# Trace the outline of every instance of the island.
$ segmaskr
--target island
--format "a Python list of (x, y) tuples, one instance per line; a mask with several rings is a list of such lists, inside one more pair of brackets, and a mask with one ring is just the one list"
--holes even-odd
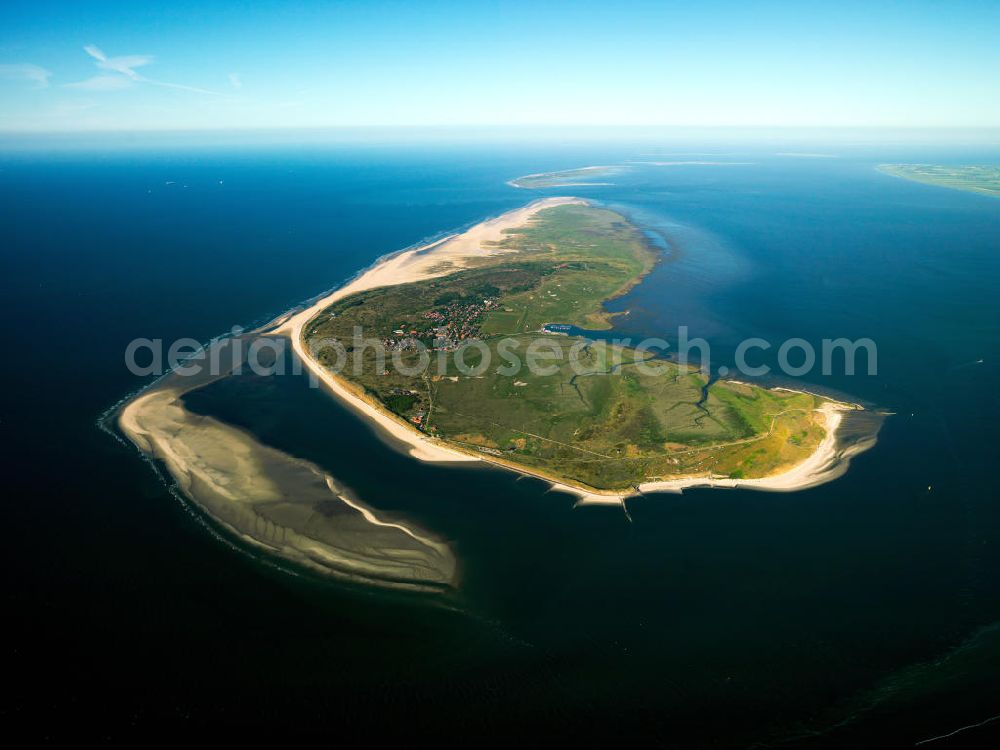
[(525, 189), (536, 189), (560, 187), (600, 186), (612, 184), (604, 180), (625, 170), (623, 166), (587, 166), (578, 168), (526, 175), (510, 180), (507, 184), (513, 187)]
[[(638, 227), (620, 214), (576, 198), (548, 198), (438, 243), (394, 256), (283, 324), (282, 330), (292, 336), (298, 354), (331, 391), (388, 431), (418, 458), (437, 461), (480, 460), (539, 477), (590, 502), (615, 501), (638, 492), (700, 486), (743, 486), (786, 491), (811, 486), (839, 475), (847, 464), (836, 434), (844, 414), (862, 408), (810, 393), (710, 378), (695, 365), (675, 362), (655, 352), (587, 335), (612, 327), (605, 303), (639, 283), (658, 260), (658, 250)], [(544, 368), (524, 366), (529, 348), (546, 351)]]
[(894, 176), (926, 184), (995, 196), (1000, 196), (1000, 167), (993, 165), (981, 165), (959, 166), (919, 164), (883, 164), (878, 166), (879, 171)]

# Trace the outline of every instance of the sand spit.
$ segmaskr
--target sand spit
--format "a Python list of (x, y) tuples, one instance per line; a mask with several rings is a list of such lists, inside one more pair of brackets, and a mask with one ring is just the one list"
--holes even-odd
[[(210, 417), (194, 414), (183, 404), (183, 395), (219, 378), (184, 378), (174, 375), (131, 400), (118, 414), (119, 429), (146, 455), (161, 462), (182, 493), (226, 530), (247, 543), (316, 572), (359, 583), (410, 590), (441, 591), (455, 584), (457, 561), (447, 545), (414, 526), (386, 519), (383, 514), (365, 505), (319, 467), (260, 443), (253, 435)], [(230, 341), (212, 345), (223, 349)]]

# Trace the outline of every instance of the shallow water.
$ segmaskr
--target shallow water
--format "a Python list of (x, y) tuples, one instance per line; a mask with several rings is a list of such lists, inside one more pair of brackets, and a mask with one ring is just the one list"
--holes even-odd
[(1000, 200), (915, 184), (874, 172), (886, 161), (996, 161), (1000, 153), (841, 149), (840, 159), (789, 159), (742, 147), (739, 166), (650, 167), (619, 174), (613, 186), (576, 187), (573, 193), (604, 201), (666, 237), (672, 253), (639, 287), (613, 304), (621, 329), (672, 340), (679, 324), (711, 342), (713, 365), (729, 364), (741, 338), (872, 338), (878, 343), (878, 375), (812, 374), (796, 384), (832, 389), (892, 411), (878, 443), (834, 483), (793, 495), (701, 490), (629, 501), (630, 520), (617, 508), (573, 508), (572, 498), (498, 469), (423, 466), (392, 450), (360, 420), (300, 377), (228, 378), (188, 396), (189, 407), (249, 430), (266, 444), (317, 464), (372, 506), (447, 539), (459, 562), (459, 591), (434, 599), (295, 576), (218, 534), (170, 491), (131, 449), (94, 428), (100, 413), (142, 382), (125, 371), (121, 352), (134, 336), (202, 339), (267, 318), (347, 277), (379, 255), (557, 191), (518, 191), (503, 183), (520, 174), (635, 159), (645, 146), (566, 151), (479, 149), (134, 153), (128, 157), (5, 158), (2, 165), (3, 296), (17, 355), (5, 371), (5, 429), (16, 470), (9, 477), (14, 538), (8, 547), (15, 674), (37, 673), (38, 664), (74, 666), (56, 685), (38, 685), (38, 695), (82, 722), (174, 722), (362, 732), (391, 713), (393, 728), (507, 732), (542, 726), (570, 736), (620, 736), (645, 729), (683, 746), (745, 746), (753, 742), (910, 744), (995, 715), (1000, 525), (992, 474), (1000, 344)]

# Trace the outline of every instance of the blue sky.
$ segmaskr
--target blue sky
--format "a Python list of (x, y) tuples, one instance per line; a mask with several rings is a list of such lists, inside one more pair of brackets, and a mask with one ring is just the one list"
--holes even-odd
[(7, 0), (0, 8), (0, 131), (168, 130), (355, 126), (626, 125), (727, 126), (1000, 127), (1000, 2), (793, 2), (503, 2), (293, 2), (213, 3), (176, 0), (153, 10), (153, 4), (101, 2), (29, 3)]

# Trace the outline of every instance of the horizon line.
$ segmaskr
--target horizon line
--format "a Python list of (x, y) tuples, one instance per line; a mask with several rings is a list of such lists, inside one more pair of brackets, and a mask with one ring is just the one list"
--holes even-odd
[(259, 126), (213, 126), (168, 128), (140, 127), (60, 129), (15, 129), (0, 128), (0, 136), (15, 135), (79, 135), (83, 134), (162, 133), (271, 132), (304, 132), (365, 130), (418, 131), (526, 130), (531, 129), (540, 130), (568, 129), (573, 130), (741, 130), (758, 131), (763, 130), (804, 131), (827, 130), (841, 131), (848, 130), (883, 131), (890, 130), (913, 131), (1000, 131), (1000, 123), (992, 125), (858, 124), (625, 124), (517, 123), (465, 124), (373, 124), (289, 125)]

